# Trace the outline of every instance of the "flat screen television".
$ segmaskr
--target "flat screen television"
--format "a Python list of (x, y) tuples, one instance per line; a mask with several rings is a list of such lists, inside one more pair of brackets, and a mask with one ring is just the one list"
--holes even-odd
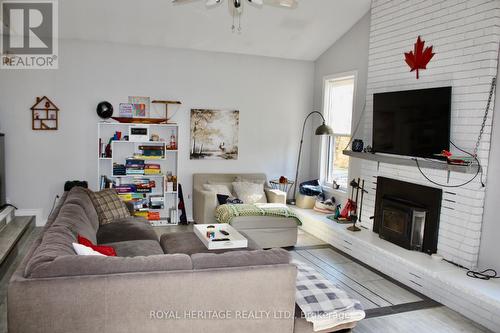
[(5, 150), (4, 141), (5, 137), (4, 134), (0, 133), (0, 212), (6, 203), (5, 181)]
[(373, 109), (373, 132), (372, 143), (374, 152), (417, 157), (432, 158), (443, 150), (450, 150), (450, 144), (451, 87), (441, 87), (428, 89), (402, 91), (374, 94)]

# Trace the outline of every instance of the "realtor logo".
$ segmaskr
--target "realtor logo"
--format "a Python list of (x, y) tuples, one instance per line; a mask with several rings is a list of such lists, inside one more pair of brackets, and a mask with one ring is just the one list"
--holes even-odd
[(1, 2), (1, 28), (2, 36), (0, 69), (58, 69), (58, 47), (57, 4), (56, 0), (52, 1), (48, 1), (5, 1)]

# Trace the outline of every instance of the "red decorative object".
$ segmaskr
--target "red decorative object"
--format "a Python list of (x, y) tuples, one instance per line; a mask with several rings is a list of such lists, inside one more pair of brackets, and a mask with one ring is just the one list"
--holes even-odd
[(429, 62), (433, 57), (436, 53), (433, 53), (433, 46), (427, 47), (426, 46), (424, 50), (425, 41), (421, 40), (419, 35), (416, 42), (414, 45), (414, 51), (412, 51), (405, 53), (405, 60), (411, 69), (411, 72), (416, 71), (416, 79), (419, 79), (419, 69), (426, 69), (426, 67)]
[(92, 248), (93, 250), (98, 252), (106, 256), (117, 256), (117, 255), (114, 248), (109, 246), (100, 246), (94, 245), (91, 241), (84, 237), (80, 235), (78, 235), (78, 243), (85, 246)]

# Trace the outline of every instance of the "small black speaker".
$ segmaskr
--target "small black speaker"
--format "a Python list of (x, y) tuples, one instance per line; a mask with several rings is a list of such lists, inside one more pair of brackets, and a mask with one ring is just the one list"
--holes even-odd
[(110, 102), (105, 101), (98, 103), (96, 110), (99, 117), (103, 119), (107, 119), (111, 117), (113, 114), (113, 107)]
[(363, 141), (359, 139), (355, 139), (352, 143), (352, 151), (357, 152), (362, 152), (364, 147), (364, 145)]
[(64, 185), (64, 190), (65, 192), (69, 191), (74, 187), (79, 187), (88, 188), (88, 182), (86, 181), (81, 181), (76, 180), (72, 181), (66, 181)]

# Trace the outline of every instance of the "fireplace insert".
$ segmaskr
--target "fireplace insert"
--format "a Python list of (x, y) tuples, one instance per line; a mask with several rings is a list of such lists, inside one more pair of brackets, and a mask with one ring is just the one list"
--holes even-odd
[(405, 248), (430, 254), (436, 253), (437, 249), (439, 226), (439, 221), (441, 209), (442, 193), (441, 189), (411, 183), (384, 177), (377, 177), (377, 184), (375, 204), (375, 211), (373, 229), (382, 238)]
[(379, 231), (380, 238), (385, 239), (407, 249), (418, 251), (422, 251), (425, 225), (425, 221), (427, 210), (423, 207), (419, 205), (400, 198), (384, 197), (383, 200), (381, 223)]

